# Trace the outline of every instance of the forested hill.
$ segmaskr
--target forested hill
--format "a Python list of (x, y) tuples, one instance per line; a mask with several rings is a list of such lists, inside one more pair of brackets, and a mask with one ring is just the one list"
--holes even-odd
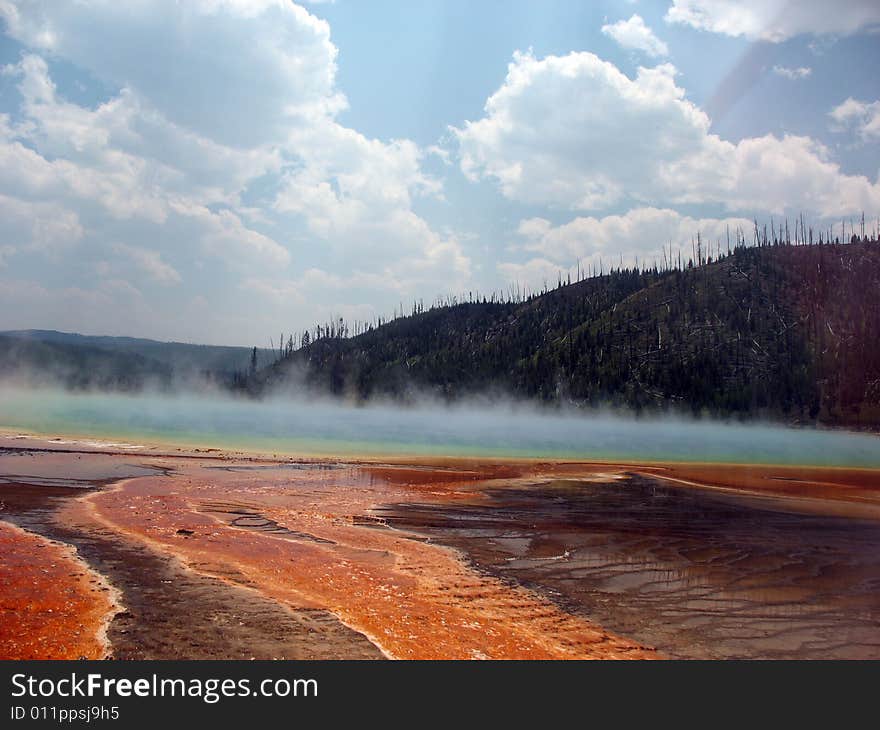
[[(92, 336), (48, 330), (18, 330), (0, 332), (0, 381), (10, 378), (33, 385), (59, 385), (73, 390), (94, 389), (117, 391), (138, 391), (148, 387), (164, 389), (182, 389), (200, 386), (206, 379), (223, 385), (231, 381), (235, 372), (248, 369), (254, 354), (251, 348), (199, 345), (126, 337)], [(272, 352), (264, 349), (256, 352), (258, 364), (271, 362)]]
[(845, 244), (740, 246), (726, 256), (668, 271), (623, 270), (563, 285), (523, 302), (472, 301), (417, 312), (347, 338), (345, 326), (320, 331), (298, 350), (290, 346), (276, 362), (249, 379), (246, 388), (264, 393), (288, 381), (302, 381), (314, 388), (360, 401), (378, 395), (406, 399), (424, 391), (450, 400), (476, 393), (502, 393), (541, 401), (626, 407), (638, 410), (676, 410), (725, 416), (770, 417), (789, 421), (871, 426), (880, 425), (880, 242), (866, 241)]

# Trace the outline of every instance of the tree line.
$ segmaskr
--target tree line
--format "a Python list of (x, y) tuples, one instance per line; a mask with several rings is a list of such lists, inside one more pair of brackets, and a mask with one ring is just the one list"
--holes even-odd
[(405, 399), (425, 390), (450, 400), (480, 392), (503, 392), (551, 404), (607, 405), (638, 410), (673, 409), (727, 416), (768, 416), (803, 422), (814, 421), (868, 425), (880, 423), (880, 245), (880, 223), (841, 222), (839, 229), (814, 230), (800, 218), (754, 225), (748, 236), (741, 228), (729, 231), (724, 239), (709, 241), (697, 233), (687, 258), (667, 247), (651, 264), (577, 266), (535, 291), (513, 285), (506, 292), (474, 293), (398, 308), (391, 318), (350, 324), (341, 318), (280, 339), (274, 364), (241, 376), (233, 387), (263, 393), (296, 373), (308, 387), (360, 401), (379, 395)]

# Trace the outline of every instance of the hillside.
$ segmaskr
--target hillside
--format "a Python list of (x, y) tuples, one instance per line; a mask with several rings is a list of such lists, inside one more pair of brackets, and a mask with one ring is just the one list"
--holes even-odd
[[(0, 332), (0, 377), (22, 377), (36, 384), (57, 384), (74, 389), (95, 388), (128, 391), (139, 390), (148, 386), (168, 388), (175, 384), (183, 387), (198, 380), (209, 379), (222, 384), (230, 383), (239, 371), (244, 372), (249, 368), (252, 350), (244, 347), (209, 346), (126, 337), (92, 336), (48, 330), (19, 330)], [(269, 364), (273, 355), (266, 350), (258, 350), (258, 364)]]
[(677, 410), (733, 417), (770, 417), (789, 421), (864, 426), (880, 426), (880, 243), (868, 241), (848, 244), (744, 246), (717, 260), (666, 271), (625, 270), (564, 285), (523, 302), (473, 301), (414, 313), (352, 337), (321, 336), (260, 371), (246, 386), (253, 392), (267, 392), (290, 381), (359, 401), (382, 395), (404, 400), (424, 391), (450, 400), (478, 393), (500, 393), (542, 401), (659, 410)]

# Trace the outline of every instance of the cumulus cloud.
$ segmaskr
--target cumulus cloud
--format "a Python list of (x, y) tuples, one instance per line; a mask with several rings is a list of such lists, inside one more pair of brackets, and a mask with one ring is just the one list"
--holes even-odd
[(174, 195), (184, 195), (206, 202), (233, 201), (248, 178), (261, 174), (276, 164), (276, 157), (268, 151), (238, 151), (218, 145), (172, 125), (150, 109), (130, 91), (124, 90), (93, 110), (70, 103), (59, 97), (44, 58), (27, 53), (18, 64), (6, 67), (5, 74), (17, 77), (22, 100), (20, 111), (25, 120), (13, 134), (30, 146), (18, 152), (25, 177), (17, 187), (27, 189), (31, 178), (43, 179), (74, 196), (99, 202), (115, 218), (141, 217), (161, 222), (167, 214), (167, 199)]
[[(290, 259), (289, 251), (269, 237), (247, 228), (233, 211), (226, 209), (212, 210), (207, 206), (236, 201), (247, 180), (276, 166), (277, 154), (268, 150), (241, 151), (221, 146), (169, 123), (130, 92), (124, 91), (92, 110), (60, 99), (44, 58), (27, 53), (17, 65), (6, 68), (6, 73), (18, 77), (24, 122), (7, 134), (6, 144), (0, 144), (0, 161), (7, 162), (0, 170), (0, 190), (14, 196), (85, 209), (93, 203), (114, 221), (132, 220), (132, 232), (147, 224), (159, 225), (170, 239), (180, 219), (198, 224), (181, 243), (202, 242), (202, 250), (230, 260), (286, 264)], [(159, 270), (155, 267), (144, 269), (149, 275)]]
[(559, 263), (540, 257), (536, 257), (522, 263), (512, 262), (502, 262), (497, 265), (498, 271), (504, 281), (513, 284), (521, 285), (527, 288), (527, 291), (536, 292), (546, 288), (555, 286), (560, 277), (565, 278), (572, 269), (572, 265)]
[(499, 271), (505, 279), (539, 287), (546, 281), (555, 283), (558, 272), (573, 271), (579, 261), (582, 270), (607, 270), (611, 266), (664, 265), (664, 256), (676, 260), (680, 252), (684, 262), (692, 256), (691, 244), (699, 233), (706, 251), (727, 250), (728, 235), (733, 246), (739, 236), (750, 237), (753, 223), (746, 218), (694, 218), (670, 209), (644, 207), (631, 210), (624, 214), (599, 217), (578, 217), (558, 226), (543, 218), (532, 218), (521, 221), (517, 231), (517, 240), (511, 247), (511, 252), (525, 252), (532, 257), (521, 263), (506, 262), (499, 265)]
[(0, 218), (3, 222), (3, 234), (0, 243), (0, 260), (11, 257), (15, 252), (38, 252), (50, 258), (56, 258), (63, 252), (81, 240), (84, 234), (84, 230), (76, 213), (51, 203), (26, 201), (0, 194)]
[(439, 184), (421, 171), (422, 152), (415, 144), (405, 139), (386, 143), (367, 138), (334, 122), (329, 122), (321, 127), (298, 133), (290, 146), (298, 151), (303, 164), (285, 171), (273, 205), (276, 210), (285, 213), (295, 213), (304, 217), (312, 233), (323, 238), (338, 238), (342, 244), (347, 242), (351, 233), (359, 229), (399, 222), (391, 220), (395, 213), (409, 211), (413, 196), (434, 194), (439, 191)]
[(863, 177), (844, 174), (825, 146), (809, 137), (768, 135), (731, 142), (711, 133), (709, 116), (685, 97), (685, 91), (675, 83), (676, 69), (669, 64), (639, 69), (631, 79), (612, 64), (586, 52), (537, 59), (531, 53), (516, 53), (501, 87), (486, 101), (484, 117), (453, 131), (458, 140), (461, 170), (471, 179), (495, 179), (504, 195), (513, 200), (576, 210), (603, 210), (615, 205), (703, 203), (721, 204), (731, 210), (782, 212), (787, 208), (835, 215), (880, 208), (880, 184)]
[(772, 69), (773, 73), (784, 78), (791, 80), (798, 80), (808, 78), (812, 73), (812, 69), (809, 67), (787, 67), (778, 65), (774, 65)]
[(834, 2), (793, 2), (789, 0), (674, 0), (665, 15), (666, 22), (686, 24), (695, 28), (736, 37), (742, 36), (754, 40), (781, 42), (801, 34), (820, 35), (828, 34), (847, 35), (880, 25), (880, 5), (874, 0), (838, 0)]
[(114, 251), (129, 259), (142, 271), (155, 280), (163, 284), (175, 284), (181, 282), (181, 276), (172, 266), (163, 261), (159, 252), (127, 244), (114, 244)]
[[(293, 278), (276, 276), (248, 277), (243, 284), (244, 289), (253, 291), (272, 301), (307, 305), (314, 309), (320, 296), (330, 293), (335, 306), (354, 308), (366, 303), (355, 299), (368, 294), (371, 302), (368, 310), (376, 314), (376, 303), (383, 302), (396, 306), (400, 300), (431, 299), (449, 292), (466, 288), (472, 278), (471, 259), (463, 253), (461, 242), (454, 237), (432, 234), (433, 243), (408, 255), (404, 254), (392, 260), (386, 258), (383, 263), (368, 266), (355, 264), (337, 273), (316, 267), (308, 268), (303, 274)], [(366, 263), (369, 257), (351, 257)]]
[(154, 104), (166, 119), (226, 145), (248, 147), (283, 138), (289, 125), (302, 123), (343, 107), (346, 100), (334, 90), (336, 47), (331, 43), (329, 25), (288, 0), (139, 0), (118, 3), (113, 0), (84, 0), (74, 3), (58, 3), (53, 0), (2, 0), (0, 12), (10, 36), (39, 52), (66, 59), (116, 87), (131, 89)]
[(587, 51), (537, 59), (530, 53), (516, 52), (503, 85), (486, 101), (484, 118), (453, 131), (459, 140), (462, 171), (472, 180), (484, 176), (496, 179), (507, 197), (529, 203), (552, 204), (584, 209), (599, 209), (619, 201), (630, 190), (645, 186), (636, 182), (648, 174), (657, 158), (675, 160), (692, 151), (708, 133), (709, 117), (684, 99), (684, 92), (674, 84), (675, 69), (667, 63), (652, 69), (640, 68), (635, 79), (628, 78), (617, 67)]
[(832, 122), (832, 129), (837, 132), (848, 131), (854, 131), (862, 140), (867, 142), (880, 139), (880, 101), (868, 102), (860, 101), (850, 97), (829, 112)]
[(669, 55), (668, 46), (654, 34), (651, 28), (646, 25), (642, 17), (634, 13), (628, 20), (620, 20), (613, 24), (606, 24), (601, 27), (602, 33), (612, 38), (623, 48), (640, 51), (651, 57), (660, 57)]
[[(440, 149), (424, 150), (409, 140), (377, 141), (341, 124), (337, 117), (348, 103), (336, 84), (336, 54), (328, 24), (289, 0), (134, 0), (124, 3), (90, 0), (60, 5), (49, 0), (0, 0), (0, 28), (28, 48), (19, 61), (1, 70), (16, 81), (21, 103), (12, 115), (0, 115), (0, 194), (20, 206), (44, 206), (46, 211), (68, 211), (81, 224), (83, 249), (106, 254), (106, 241), (118, 241), (113, 262), (91, 263), (116, 272), (121, 261), (144, 277), (143, 303), (158, 310), (162, 294), (151, 294), (149, 282), (168, 286), (184, 279), (210, 298), (210, 281), (186, 275), (209, 260), (221, 261), (232, 278), (297, 282), (301, 273), (329, 256), (344, 257), (347, 275), (357, 271), (362, 283), (389, 292), (399, 292), (412, 271), (423, 281), (464, 280), (470, 276), (470, 261), (456, 233), (436, 231), (412, 209), (419, 197), (443, 198), (441, 184), (421, 169), (427, 154), (443, 155)], [(91, 107), (72, 102), (57, 86), (53, 71), (61, 60), (71, 69), (101, 83), (106, 96)], [(9, 228), (0, 238), (6, 271), (21, 251), (36, 249), (28, 237)], [(59, 225), (72, 220), (58, 213), (55, 232), (47, 227), (41, 238), (72, 239)], [(319, 303), (309, 300), (295, 316), (308, 320)], [(251, 331), (244, 318), (234, 326)]]
[(387, 143), (369, 138), (334, 122), (298, 132), (291, 138), (290, 146), (298, 151), (302, 164), (285, 171), (272, 205), (274, 211), (283, 216), (295, 216), (303, 219), (314, 241), (344, 255), (348, 265), (361, 273), (372, 271), (377, 274), (372, 283), (379, 290), (410, 291), (427, 277), (432, 280), (445, 279), (451, 285), (470, 277), (470, 261), (457, 237), (435, 231), (411, 209), (415, 198), (443, 196), (440, 182), (423, 172), (422, 163), (431, 150), (423, 150), (409, 140), (394, 140)]

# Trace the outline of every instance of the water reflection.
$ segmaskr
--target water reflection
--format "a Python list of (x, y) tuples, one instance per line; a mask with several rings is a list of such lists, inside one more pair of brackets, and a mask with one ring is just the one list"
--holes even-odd
[(638, 639), (676, 657), (880, 658), (880, 523), (762, 508), (730, 496), (662, 483), (646, 477), (634, 476), (625, 481), (601, 484), (567, 480), (529, 487), (491, 490), (486, 504), (396, 506), (383, 512), (389, 523), (416, 530), (464, 550), (476, 564), (496, 575), (510, 577), (545, 594), (572, 611), (583, 613), (615, 632)]

